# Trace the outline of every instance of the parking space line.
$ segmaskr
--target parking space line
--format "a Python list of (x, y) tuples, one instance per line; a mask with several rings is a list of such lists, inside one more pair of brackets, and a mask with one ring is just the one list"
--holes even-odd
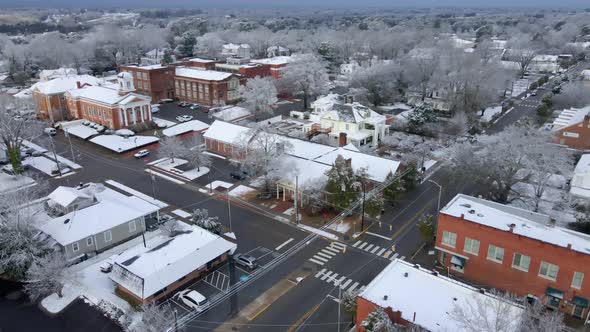
[(295, 239), (293, 238), (291, 238), (289, 239), (280, 245), (275, 248), (276, 251), (280, 250), (283, 247), (288, 244)]
[(250, 250), (251, 251), (249, 251), (243, 254), (248, 254), (254, 251), (259, 249), (260, 248), (262, 247), (260, 246), (259, 246), (255, 248)]

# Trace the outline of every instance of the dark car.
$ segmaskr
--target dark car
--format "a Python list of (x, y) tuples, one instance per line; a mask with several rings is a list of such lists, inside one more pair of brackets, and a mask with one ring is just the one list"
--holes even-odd
[(271, 192), (262, 192), (257, 195), (257, 196), (259, 199), (266, 200), (271, 199), (273, 196)]
[(231, 172), (230, 175), (233, 178), (239, 180), (245, 180), (247, 178), (248, 174), (246, 172), (242, 171), (233, 171), (235, 172)]
[(236, 264), (241, 266), (249, 270), (255, 269), (258, 265), (255, 257), (248, 255), (239, 254), (234, 257)]

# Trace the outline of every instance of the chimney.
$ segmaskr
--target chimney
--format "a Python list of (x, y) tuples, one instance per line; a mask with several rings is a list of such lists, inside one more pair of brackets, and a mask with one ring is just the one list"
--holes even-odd
[(513, 223), (509, 225), (509, 232), (513, 233), (513, 231), (516, 226), (517, 225)]
[(78, 81), (77, 80), (76, 85), (79, 90), (81, 88), (81, 84), (80, 81)]
[(416, 312), (414, 312), (413, 315), (413, 322), (415, 322), (416, 318)]
[(461, 214), (460, 218), (463, 219), (464, 219), (464, 214)]
[(339, 135), (339, 147), (342, 147), (346, 145), (347, 143), (347, 134), (343, 132), (342, 131)]
[(572, 244), (570, 243), (567, 244), (567, 249), (571, 249), (570, 250), (572, 249)]

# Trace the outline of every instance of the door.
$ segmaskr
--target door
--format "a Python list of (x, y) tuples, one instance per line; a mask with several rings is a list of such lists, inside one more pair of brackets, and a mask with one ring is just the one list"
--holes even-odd
[(572, 314), (574, 317), (582, 319), (584, 311), (585, 308), (583, 307), (574, 305), (573, 313)]

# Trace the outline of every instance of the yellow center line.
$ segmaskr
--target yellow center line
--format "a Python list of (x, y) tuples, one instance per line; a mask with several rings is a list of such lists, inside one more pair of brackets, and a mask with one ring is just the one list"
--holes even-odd
[(412, 224), (414, 220), (422, 214), (430, 205), (430, 204), (434, 199), (435, 198), (428, 200), (426, 204), (415, 214), (405, 223), (403, 224), (401, 228), (396, 231), (391, 237), (391, 240), (393, 240), (404, 230), (410, 225)]
[(291, 332), (293, 331), (299, 326), (310, 316), (318, 309), (321, 303), (321, 302), (317, 304), (307, 312), (292, 325), (287, 331), (287, 332)]

